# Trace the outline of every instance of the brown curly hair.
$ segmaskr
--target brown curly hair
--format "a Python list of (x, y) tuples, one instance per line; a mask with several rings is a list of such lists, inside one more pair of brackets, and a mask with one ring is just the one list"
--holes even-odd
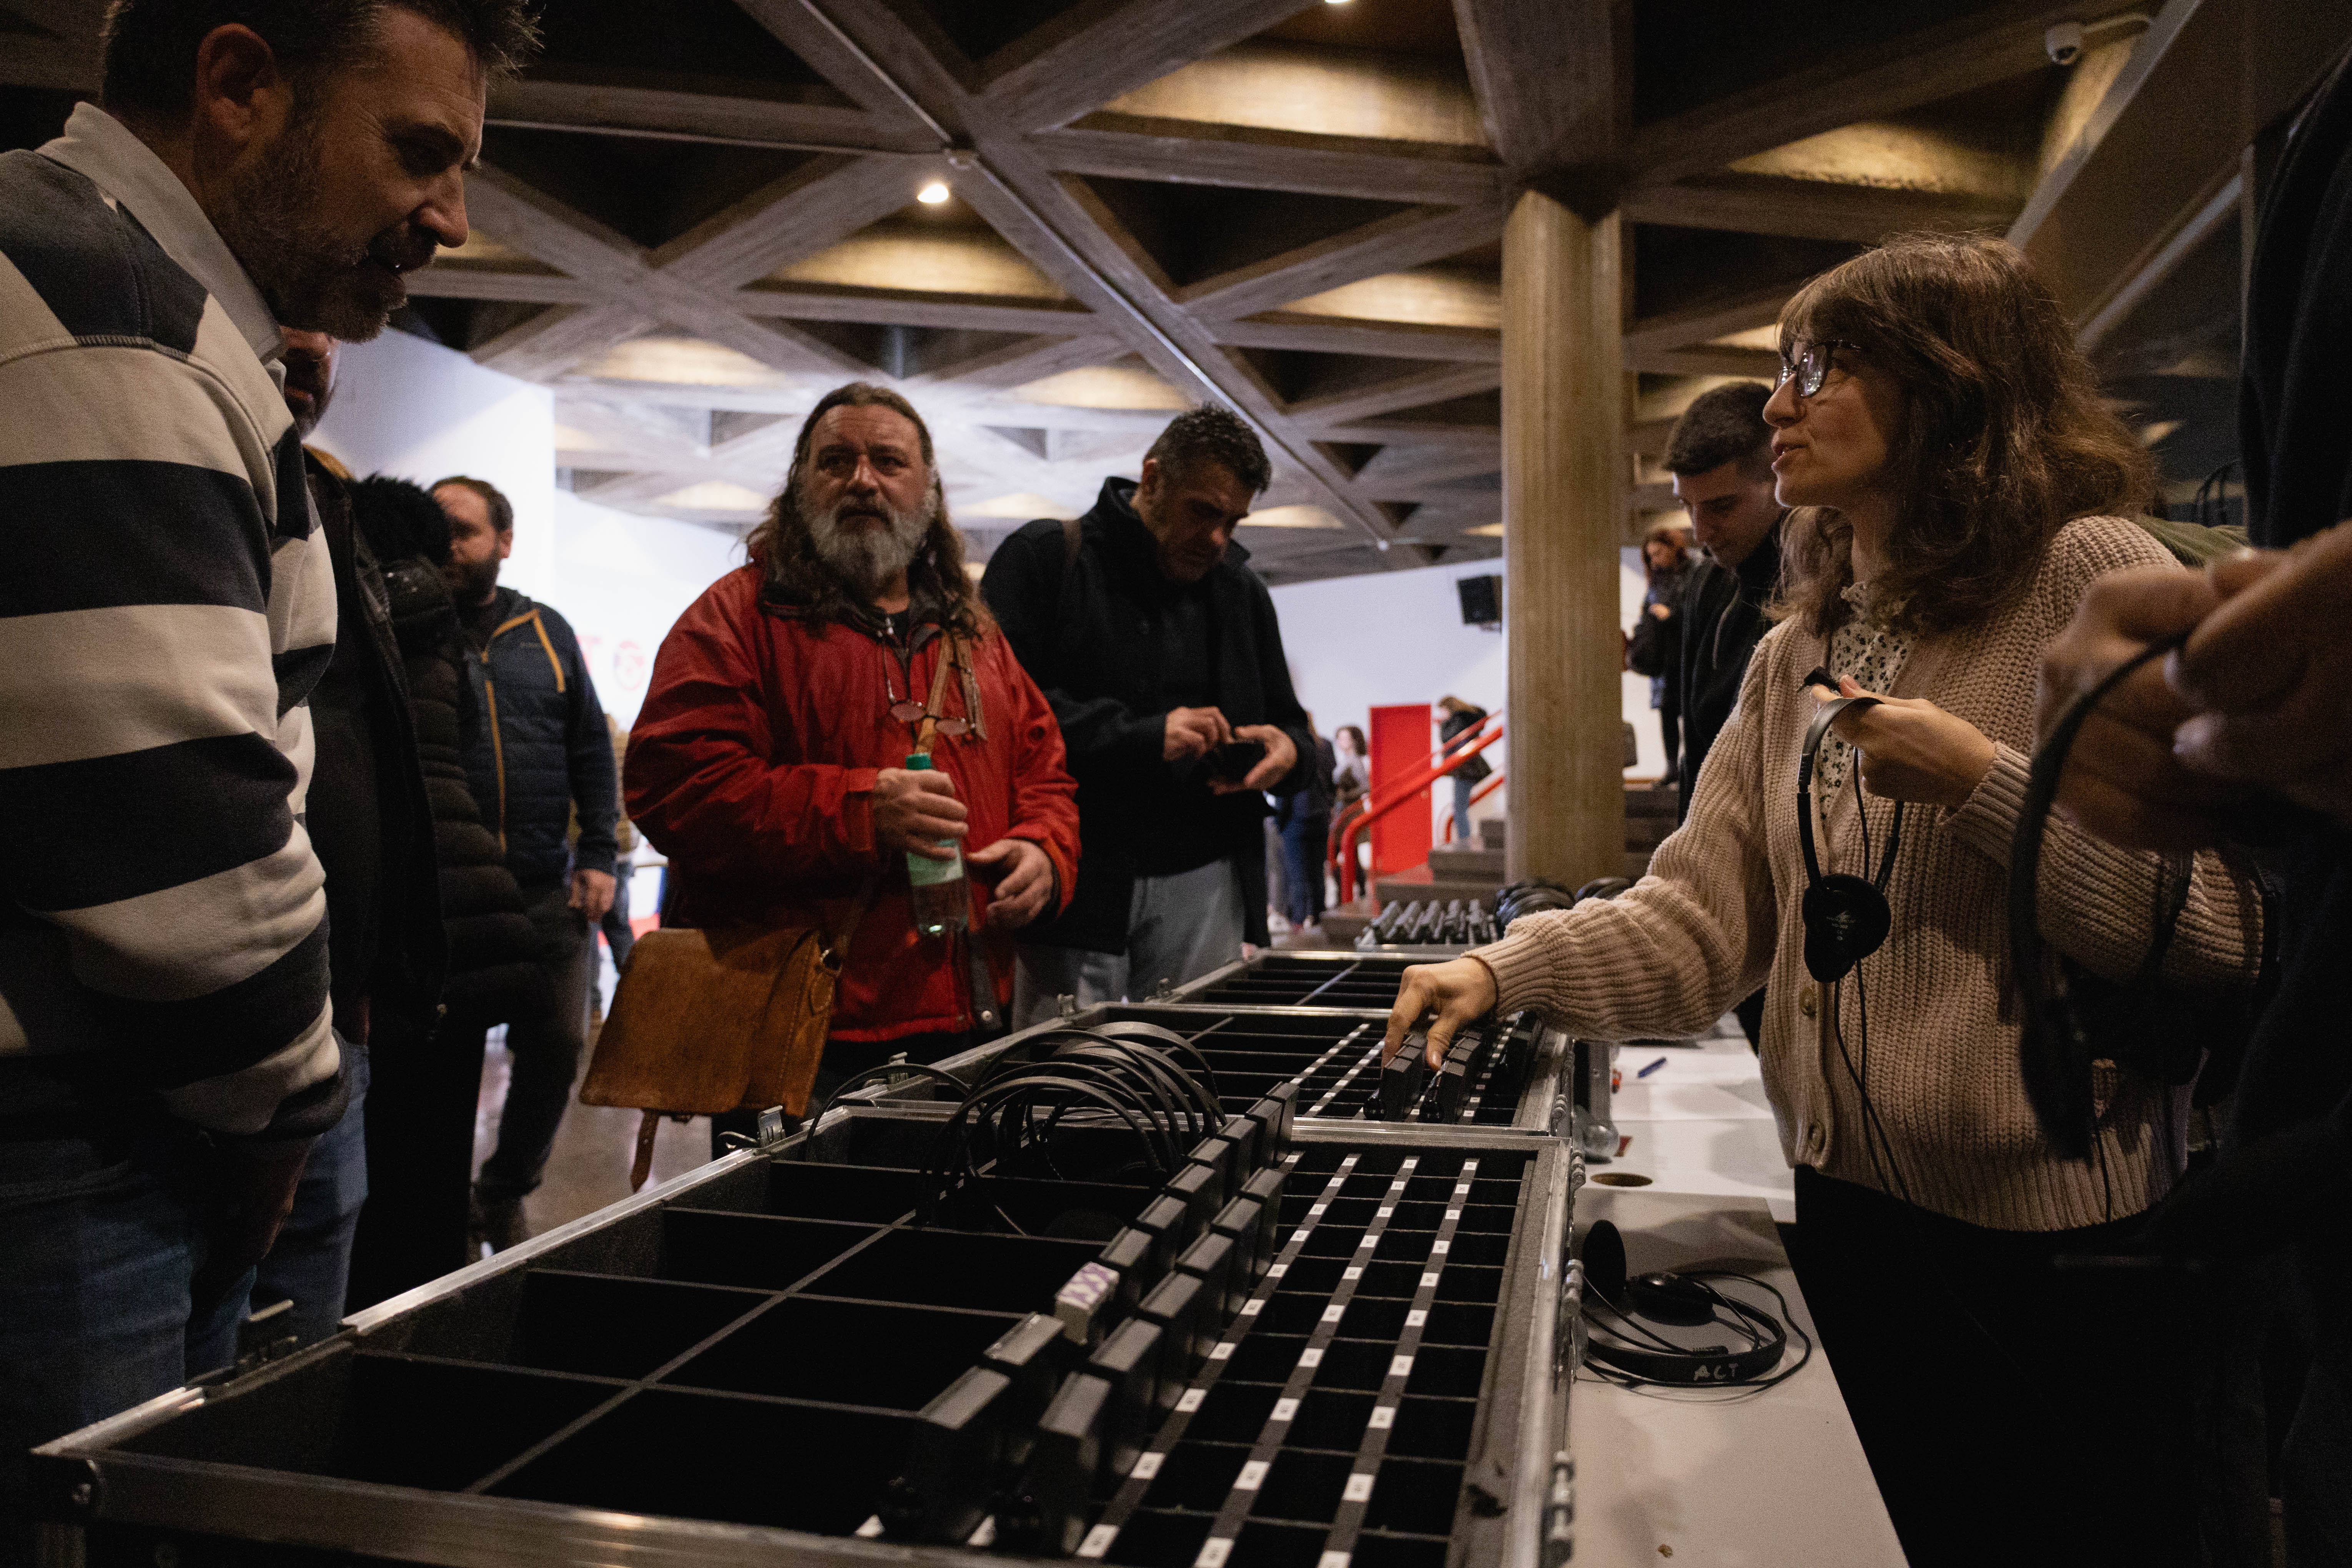
[(801, 609), (813, 625), (848, 621), (861, 605), (842, 579), (819, 555), (798, 500), (816, 425), (828, 411), (841, 406), (880, 406), (899, 414), (914, 426), (923, 463), (929, 473), (929, 498), (933, 510), (929, 530), (908, 568), (910, 591), (936, 602), (950, 630), (976, 638), (995, 626), (966, 570), (962, 537), (950, 519), (938, 472), (932, 438), (926, 424), (910, 403), (895, 391), (859, 381), (834, 389), (816, 403), (800, 429), (785, 480), (762, 520), (744, 539), (749, 559), (765, 568), (769, 594)]
[[(1987, 236), (1902, 236), (1811, 280), (1781, 311), (1779, 344), (1785, 362), (1798, 341), (1852, 342), (1857, 359), (1885, 373), (1900, 390), (1905, 411), (1890, 453), (1904, 506), (1887, 545), (1888, 571), (1878, 585), (1899, 629), (1930, 635), (1977, 623), (2007, 607), (2027, 590), (2051, 539), (2075, 517), (2143, 512), (2156, 498), (2155, 467), (2121, 419), (2101, 401), (2095, 377), (2055, 300), (2014, 246)], [(1849, 615), (1842, 591), (1852, 583), (1851, 527), (1833, 508), (1799, 508), (1790, 515), (1782, 597), (1775, 614), (1800, 616), (1815, 635), (1828, 637)]]

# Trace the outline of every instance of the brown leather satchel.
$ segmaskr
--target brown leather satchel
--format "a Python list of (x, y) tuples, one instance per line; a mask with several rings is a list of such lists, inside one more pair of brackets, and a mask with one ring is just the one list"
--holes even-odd
[[(835, 934), (813, 926), (656, 929), (637, 939), (600, 1034), (580, 1099), (583, 1104), (638, 1109), (644, 1111), (632, 1171), (633, 1192), (646, 1180), (659, 1120), (779, 1106), (795, 1119), (804, 1112), (827, 1038), (839, 977), (852, 940), (876, 892), (876, 878), (866, 879)], [(948, 633), (914, 749), (930, 752), (950, 668), (966, 669), (966, 707), (975, 724), (979, 710), (961, 640)]]
[(646, 1179), (658, 1120), (780, 1105), (795, 1117), (803, 1112), (824, 1047), (844, 956), (874, 891), (870, 882), (861, 889), (837, 936), (809, 925), (780, 928), (656, 929), (638, 938), (602, 1030), (580, 1099), (584, 1104), (639, 1109), (645, 1111), (632, 1175), (633, 1191)]

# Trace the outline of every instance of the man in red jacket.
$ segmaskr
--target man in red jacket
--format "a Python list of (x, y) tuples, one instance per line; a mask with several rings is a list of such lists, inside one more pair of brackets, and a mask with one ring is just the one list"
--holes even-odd
[[(803, 426), (783, 489), (747, 542), (751, 563), (722, 578), (688, 608), (665, 639), (628, 749), (624, 782), (629, 817), (671, 861), (673, 923), (840, 926), (864, 888), (872, 899), (850, 945), (815, 1094), (898, 1051), (919, 1062), (948, 1056), (1003, 1018), (1013, 982), (1011, 931), (1065, 907), (1076, 885), (1079, 821), (1059, 730), (1047, 701), (1019, 665), (965, 572), (960, 538), (948, 519), (928, 427), (903, 397), (868, 384), (849, 384), (823, 397)], [(945, 841), (960, 844), (971, 879), (971, 931), (923, 937), (913, 921), (908, 855), (942, 856)], [(926, 715), (938, 721), (930, 770), (906, 768)], [(939, 670), (960, 644), (969, 668)]]

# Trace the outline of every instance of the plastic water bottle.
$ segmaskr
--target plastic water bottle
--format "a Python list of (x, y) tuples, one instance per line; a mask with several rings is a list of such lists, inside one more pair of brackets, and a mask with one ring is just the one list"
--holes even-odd
[[(949, 851), (950, 858), (941, 861), (909, 850), (906, 856), (911, 887), (914, 924), (921, 936), (937, 937), (965, 929), (968, 923), (969, 898), (964, 868), (958, 841), (952, 837), (937, 840), (937, 847)], [(934, 765), (929, 755), (916, 752), (907, 757), (906, 766), (908, 771), (929, 771)]]

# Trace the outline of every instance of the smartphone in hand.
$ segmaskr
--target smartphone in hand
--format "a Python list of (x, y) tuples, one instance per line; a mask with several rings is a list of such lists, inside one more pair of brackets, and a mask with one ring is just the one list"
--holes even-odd
[(1267, 749), (1264, 742), (1238, 738), (1209, 750), (1205, 756), (1205, 774), (1212, 781), (1239, 784), (1266, 757)]

